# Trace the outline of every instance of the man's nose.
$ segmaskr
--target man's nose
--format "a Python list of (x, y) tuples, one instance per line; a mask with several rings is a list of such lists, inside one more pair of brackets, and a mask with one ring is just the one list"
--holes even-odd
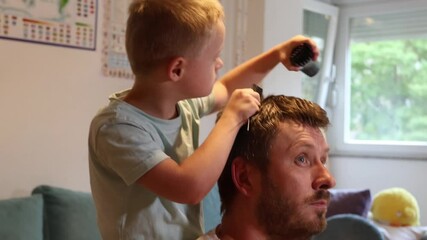
[(317, 164), (315, 168), (313, 169), (314, 173), (314, 180), (312, 184), (313, 189), (317, 190), (322, 189), (328, 189), (333, 188), (336, 184), (335, 178), (332, 175), (328, 169), (325, 164), (319, 163), (321, 164)]

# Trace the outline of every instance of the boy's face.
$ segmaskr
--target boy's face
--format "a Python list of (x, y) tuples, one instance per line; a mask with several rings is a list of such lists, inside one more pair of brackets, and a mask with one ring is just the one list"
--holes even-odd
[(279, 125), (279, 132), (272, 144), (269, 157), (270, 161), (268, 168), (267, 173), (260, 173), (260, 179), (258, 200), (256, 212), (258, 218), (258, 222), (263, 226), (267, 234), (282, 236), (295, 232), (304, 233), (311, 236), (320, 232), (325, 228), (326, 224), (325, 214), (329, 203), (329, 192), (326, 190), (335, 186), (335, 181), (326, 167), (326, 163), (328, 156), (329, 148), (324, 135), (320, 129), (316, 128), (308, 127), (292, 122), (284, 122)]
[(208, 95), (212, 90), (213, 85), (217, 77), (217, 73), (219, 69), (223, 66), (223, 62), (220, 56), (223, 47), (225, 35), (225, 27), (223, 22), (219, 21), (215, 26), (212, 32), (210, 39), (207, 40), (204, 47), (201, 48), (201, 51), (196, 57), (187, 59), (188, 63), (186, 70), (186, 85), (188, 88), (187, 90), (191, 91), (191, 97), (200, 97)]

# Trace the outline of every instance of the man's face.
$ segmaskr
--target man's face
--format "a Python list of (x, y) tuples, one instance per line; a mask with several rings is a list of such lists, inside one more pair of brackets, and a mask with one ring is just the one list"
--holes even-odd
[(264, 229), (267, 235), (274, 239), (276, 237), (283, 239), (302, 238), (308, 238), (322, 231), (326, 225), (326, 220), (325, 216), (329, 200), (329, 193), (327, 190), (335, 185), (335, 180), (330, 174), (326, 167), (329, 148), (324, 136), (323, 132), (319, 129), (304, 126), (291, 122), (286, 122), (279, 125), (280, 131), (272, 143), (269, 156), (270, 162), (268, 168), (267, 173), (260, 173), (260, 192), (256, 212), (259, 223)]

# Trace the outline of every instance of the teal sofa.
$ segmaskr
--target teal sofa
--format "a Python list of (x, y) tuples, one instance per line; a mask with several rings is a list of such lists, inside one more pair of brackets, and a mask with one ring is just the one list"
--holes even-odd
[[(42, 185), (35, 188), (32, 192), (31, 196), (19, 198), (0, 200), (0, 240), (102, 240), (96, 223), (96, 212), (91, 194), (86, 192), (82, 192), (46, 185)], [(203, 204), (205, 215), (205, 225), (206, 229), (213, 229), (220, 221), (220, 201), (216, 186), (205, 199)]]
[(0, 200), (0, 239), (5, 240), (99, 240), (101, 239), (96, 222), (96, 213), (91, 194), (86, 192), (81, 192), (57, 187), (42, 185), (35, 188), (32, 192), (31, 196), (19, 198)]

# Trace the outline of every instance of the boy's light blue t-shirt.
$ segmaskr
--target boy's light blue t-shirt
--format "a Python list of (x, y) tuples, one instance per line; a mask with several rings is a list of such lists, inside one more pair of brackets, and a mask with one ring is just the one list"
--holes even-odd
[(92, 192), (97, 209), (98, 223), (103, 239), (194, 239), (203, 234), (203, 216), (200, 204), (194, 205), (179, 204), (160, 197), (149, 191), (136, 182), (140, 177), (163, 160), (170, 157), (179, 163), (193, 153), (198, 146), (200, 118), (211, 112), (214, 104), (212, 94), (208, 97), (186, 100), (178, 102), (179, 117), (171, 120), (158, 119), (121, 100), (128, 93), (126, 91), (114, 94), (110, 98), (110, 104), (96, 115), (91, 124), (89, 138), (89, 164)]

